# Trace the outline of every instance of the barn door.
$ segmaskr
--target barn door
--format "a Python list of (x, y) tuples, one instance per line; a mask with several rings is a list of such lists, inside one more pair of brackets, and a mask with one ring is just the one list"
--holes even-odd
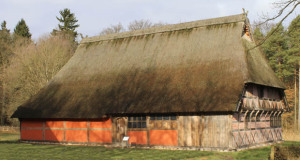
[(127, 119), (124, 117), (115, 117), (113, 121), (113, 142), (117, 143), (121, 143), (123, 138), (123, 137), (127, 135)]

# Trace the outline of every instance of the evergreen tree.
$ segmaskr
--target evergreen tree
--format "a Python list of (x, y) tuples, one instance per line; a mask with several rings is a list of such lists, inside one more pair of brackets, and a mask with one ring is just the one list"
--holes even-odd
[(10, 43), (11, 41), (10, 30), (7, 29), (6, 25), (6, 21), (3, 21), (1, 24), (0, 37), (0, 41), (4, 42), (5, 43)]
[[(288, 42), (288, 38), (286, 35), (284, 27), (281, 24), (278, 29), (272, 36), (268, 38), (264, 44), (263, 43), (262, 48), (266, 56), (269, 61), (270, 66), (272, 67), (276, 74), (282, 81), (287, 82), (292, 79), (293, 79), (294, 71), (295, 67), (293, 62), (291, 60), (294, 58), (293, 55), (289, 54), (288, 49), (289, 49)], [(275, 28), (274, 26), (268, 33), (268, 34), (272, 33)]]
[[(294, 112), (295, 116), (294, 121), (295, 119), (295, 126), (297, 123), (297, 106), (296, 101), (297, 93), (297, 68), (298, 70), (298, 75), (299, 76), (300, 76), (299, 72), (300, 70), (299, 63), (300, 65), (299, 59), (300, 61), (299, 55), (300, 57), (300, 38), (299, 40), (300, 34), (300, 16), (297, 16), (291, 23), (288, 28), (289, 45), (290, 47), (288, 51), (288, 54), (291, 56), (290, 61), (294, 66), (294, 80), (295, 88), (294, 86), (295, 93)], [(300, 129), (300, 111), (299, 113), (300, 108), (300, 104), (299, 102), (298, 111), (298, 129)], [(300, 89), (300, 88), (298, 89), (299, 93), (300, 93)], [(299, 100), (300, 98), (300, 94), (299, 94)], [(298, 85), (298, 87), (300, 87), (300, 85)], [(299, 77), (298, 78), (299, 81)]]
[[(296, 57), (300, 56), (300, 25), (300, 16), (297, 16), (291, 23), (288, 28), (289, 45), (290, 46), (289, 50), (290, 54), (294, 55)], [(296, 59), (294, 61), (296, 65), (298, 63), (298, 59)]]
[[(67, 34), (73, 37), (71, 38), (75, 41), (76, 36), (78, 35), (77, 31), (75, 31), (79, 26), (79, 24), (77, 24), (78, 20), (76, 19), (75, 14), (70, 12), (70, 9), (65, 8), (64, 10), (60, 10), (59, 13), (60, 13), (60, 17), (56, 17), (60, 24), (58, 24), (59, 30), (60, 31), (64, 34)], [(57, 30), (53, 30), (52, 34), (57, 34), (58, 32)]]
[(260, 41), (264, 39), (264, 37), (263, 33), (262, 33), (260, 28), (258, 27), (256, 27), (253, 34), (256, 44), (259, 44)]
[(4, 20), (1, 24), (1, 31), (9, 33), (11, 31), (7, 29), (6, 25), (6, 21)]
[(19, 36), (29, 38), (30, 40), (31, 36), (31, 33), (29, 32), (29, 28), (26, 23), (24, 19), (22, 18), (18, 23), (15, 28), (14, 30), (14, 34)]

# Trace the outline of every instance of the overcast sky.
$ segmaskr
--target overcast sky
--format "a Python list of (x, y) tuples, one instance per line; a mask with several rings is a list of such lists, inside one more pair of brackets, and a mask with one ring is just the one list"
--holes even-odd
[[(55, 16), (59, 16), (59, 11), (65, 8), (69, 8), (75, 15), (79, 21), (80, 27), (78, 28), (78, 32), (84, 35), (93, 36), (98, 35), (102, 29), (114, 24), (121, 23), (125, 26), (133, 20), (148, 19), (154, 22), (177, 23), (197, 20), (238, 14), (242, 13), (242, 7), (249, 11), (248, 17), (251, 22), (258, 19), (265, 13), (272, 15), (276, 14), (275, 9), (271, 4), (277, 0), (215, 0), (211, 1), (207, 0), (0, 0), (0, 21), (7, 20), (7, 27), (12, 31), (20, 19), (24, 18), (34, 39), (36, 39), (40, 36), (51, 32), (55, 28), (57, 28), (58, 22)], [(299, 8), (285, 24), (286, 26), (293, 16), (294, 18), (299, 12)]]

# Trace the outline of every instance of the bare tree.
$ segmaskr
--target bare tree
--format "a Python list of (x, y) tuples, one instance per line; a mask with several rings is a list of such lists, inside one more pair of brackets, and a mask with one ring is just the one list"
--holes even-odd
[(168, 25), (168, 23), (160, 22), (156, 23), (155, 23), (151, 26), (154, 27), (159, 27), (163, 26)]
[(143, 29), (154, 27), (158, 27), (163, 26), (168, 24), (166, 23), (161, 22), (155, 23), (154, 24), (149, 20), (136, 20), (132, 22), (128, 25), (128, 30), (131, 31)]
[(127, 25), (127, 30), (125, 29), (121, 23), (120, 23), (116, 25), (111, 25), (111, 26), (106, 28), (101, 31), (99, 35), (105, 35), (110, 34), (123, 32), (128, 31), (133, 31), (143, 29), (154, 27), (158, 27), (163, 26), (168, 24), (166, 23), (161, 22), (155, 23), (153, 23), (149, 20), (135, 20), (131, 22), (130, 22), (128, 26)]
[(272, 28), (276, 27), (276, 24), (271, 22), (265, 22), (265, 23), (262, 21), (254, 21), (252, 25), (251, 26), (253, 31), (257, 28), (259, 28), (261, 32), (265, 35), (267, 35), (268, 32), (271, 31)]
[(111, 26), (106, 28), (101, 31), (99, 35), (104, 35), (116, 33), (124, 32), (125, 30), (122, 24), (120, 23), (116, 25), (111, 25)]
[(143, 29), (149, 28), (153, 26), (152, 22), (149, 20), (135, 20), (131, 22), (128, 26), (128, 30), (131, 31)]
[(12, 57), (10, 65), (6, 68), (3, 77), (5, 84), (5, 94), (7, 101), (5, 109), (5, 113), (7, 120), (11, 123), (16, 122), (9, 119), (10, 115), (14, 112), (16, 108), (29, 98), (37, 93), (43, 86), (47, 84), (50, 79), (56, 74), (69, 59), (73, 54), (72, 43), (68, 39), (64, 39), (58, 36), (47, 36), (39, 39), (36, 44), (32, 42), (25, 45), (16, 41), (14, 49), (14, 56)]

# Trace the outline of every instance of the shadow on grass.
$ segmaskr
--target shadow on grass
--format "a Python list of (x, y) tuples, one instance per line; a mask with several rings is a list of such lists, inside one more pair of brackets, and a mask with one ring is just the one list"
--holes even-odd
[(0, 141), (0, 144), (19, 144), (20, 142), (16, 140), (12, 141), (8, 140), (3, 140), (5, 141)]

